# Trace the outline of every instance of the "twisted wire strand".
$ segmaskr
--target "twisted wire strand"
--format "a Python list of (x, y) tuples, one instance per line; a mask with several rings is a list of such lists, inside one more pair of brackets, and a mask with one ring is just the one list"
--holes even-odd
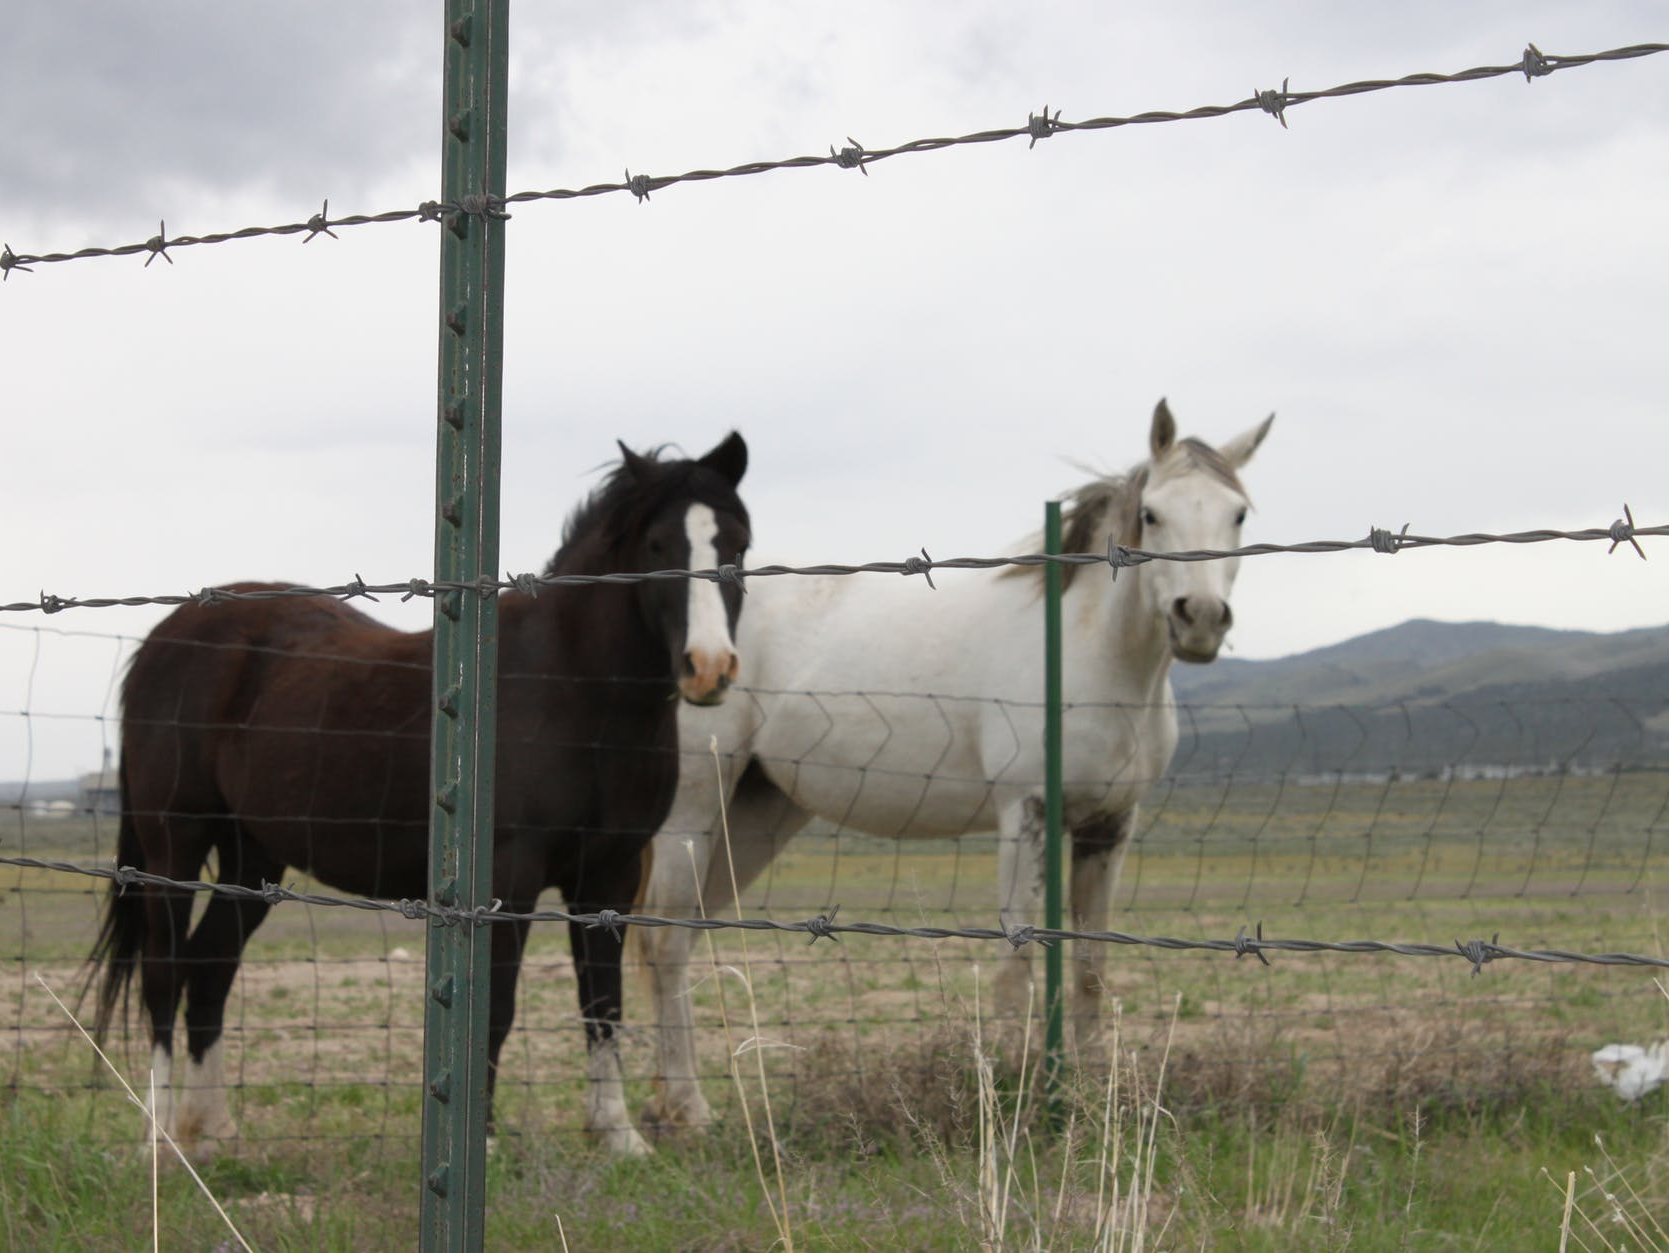
[(1287, 554), (1317, 554), (1364, 550), (1393, 554), (1407, 549), (1608, 541), (1611, 553), (1626, 542), (1644, 559), (1640, 538), (1669, 536), (1669, 525), (1639, 526), (1617, 521), (1609, 526), (1572, 531), (1541, 529), (1499, 534), (1477, 532), (1443, 537), (1388, 532), (1372, 527), (1368, 536), (1357, 540), (1318, 540), (1292, 544), (1262, 543), (1231, 549), (1154, 551), (1111, 545), (1106, 553), (1026, 554), (1010, 556), (937, 559), (915, 555), (900, 561), (874, 561), (858, 564), (830, 563), (802, 566), (770, 565), (747, 568), (729, 566), (694, 571), (679, 569), (587, 575), (508, 574), (504, 579), (488, 577), (463, 582), (414, 578), (389, 583), (368, 583), (359, 578), (333, 586), (298, 585), (242, 591), (209, 586), (194, 592), (116, 597), (80, 597), (41, 592), (36, 599), (0, 604), (0, 612), (54, 614), (68, 609), (158, 606), (299, 598), (376, 599), (384, 595), (431, 598), (452, 593), (491, 595), (514, 591), (537, 593), (538, 588), (696, 579), (724, 583), (783, 576), (837, 577), (864, 574), (922, 575), (931, 583), (932, 571), (950, 569), (988, 570), (1007, 567), (1080, 566), (1108, 565), (1114, 570), (1155, 562), (1199, 562)]
[(1455, 942), (1454, 946), (1372, 940), (1331, 941), (1264, 937), (1261, 922), (1252, 935), (1243, 926), (1235, 937), (1224, 939), (1137, 935), (1116, 930), (1082, 931), (1013, 924), (991, 927), (904, 926), (863, 921), (836, 922), (838, 907), (808, 919), (788, 921), (764, 918), (671, 918), (603, 909), (589, 914), (547, 909), (521, 913), (502, 910), (498, 901), (467, 909), (410, 899), (388, 900), (299, 891), (271, 882), (257, 887), (192, 880), (176, 880), (129, 866), (107, 868), (29, 857), (0, 856), (0, 864), (108, 879), (122, 888), (139, 885), (265, 901), (269, 906), (286, 902), (402, 915), (405, 919), (443, 926), (554, 922), (576, 924), (617, 934), (622, 926), (675, 927), (698, 931), (758, 931), (809, 935), (810, 944), (825, 937), (837, 943), (840, 934), (919, 939), (1003, 940), (1016, 950), (1034, 942), (1044, 946), (1067, 940), (1183, 951), (1227, 952), (1240, 958), (1251, 954), (1267, 965), (1269, 953), (1337, 953), (1464, 958), (1478, 974), (1486, 963), (1503, 960), (1659, 968), (1669, 969), (1669, 958), (1622, 952), (1587, 953), (1558, 949), (1520, 949), (1499, 944), (1499, 937)]
[(628, 193), (640, 204), (649, 202), (652, 192), (672, 185), (824, 166), (868, 172), (868, 167), (887, 158), (1024, 138), (1030, 144), (1065, 133), (1100, 131), (1128, 126), (1217, 118), (1245, 112), (1266, 112), (1286, 127), (1286, 110), (1303, 104), (1394, 89), (1478, 81), (1522, 73), (1527, 80), (1583, 65), (1632, 59), (1669, 51), (1669, 43), (1642, 43), (1593, 53), (1562, 56), (1542, 53), (1531, 43), (1517, 62), (1471, 68), (1451, 73), (1413, 73), (1396, 78), (1361, 80), (1314, 91), (1291, 91), (1287, 80), (1280, 89), (1261, 89), (1229, 105), (1206, 105), (1180, 111), (1152, 110), (1130, 115), (1065, 120), (1045, 107), (1041, 115), (1029, 114), (1025, 125), (984, 130), (958, 136), (916, 139), (892, 147), (869, 150), (848, 137), (848, 146), (828, 154), (749, 162), (723, 169), (698, 169), (675, 175), (655, 176), (625, 172), (625, 179), (580, 187), (522, 191), (503, 198), (477, 194), (458, 201), (427, 201), (414, 208), (331, 217), (327, 205), (304, 221), (196, 235), (168, 236), (165, 221), (148, 240), (109, 247), (93, 246), (65, 252), (19, 253), (0, 245), (0, 280), (9, 279), (13, 271), (30, 272), (33, 266), (106, 257), (145, 255), (147, 267), (159, 257), (172, 265), (171, 250), (270, 236), (304, 235), (304, 243), (326, 234), (335, 239), (334, 228), (411, 221), (448, 221), (460, 216), (503, 219), (507, 205)]

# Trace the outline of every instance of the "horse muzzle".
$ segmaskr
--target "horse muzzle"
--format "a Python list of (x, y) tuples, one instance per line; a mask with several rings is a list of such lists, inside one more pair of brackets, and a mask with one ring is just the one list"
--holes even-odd
[(1215, 660), (1233, 620), (1232, 610), (1226, 601), (1216, 597), (1200, 596), (1182, 596), (1174, 599), (1169, 607), (1168, 620), (1171, 651), (1176, 660), (1192, 664), (1206, 664)]
[(679, 696), (688, 703), (699, 706), (713, 706), (722, 703), (729, 689), (739, 674), (739, 658), (733, 650), (714, 651), (702, 649), (692, 649), (685, 652), (682, 661), (682, 670), (677, 686)]

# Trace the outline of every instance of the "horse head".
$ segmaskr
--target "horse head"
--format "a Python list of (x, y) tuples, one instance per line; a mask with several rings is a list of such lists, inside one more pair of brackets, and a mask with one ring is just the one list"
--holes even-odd
[[(620, 444), (624, 460), (618, 474), (633, 485), (640, 500), (648, 503), (618, 541), (620, 569), (638, 573), (669, 570), (720, 571), (740, 569), (750, 537), (748, 513), (736, 490), (747, 466), (747, 447), (740, 434), (733, 432), (706, 454), (695, 460), (660, 460), (656, 453), (639, 454)], [(741, 669), (734, 641), (743, 594), (739, 579), (648, 579), (636, 585), (639, 610), (650, 631), (665, 643), (680, 697), (694, 705), (719, 704)]]
[[(1150, 461), (1135, 475), (1139, 488), (1126, 521), (1127, 545), (1155, 552), (1237, 548), (1250, 501), (1238, 475), (1268, 433), (1275, 415), (1217, 448), (1193, 438), (1178, 439), (1175, 420), (1163, 398), (1155, 408), (1150, 435)], [(1231, 558), (1196, 562), (1155, 561), (1142, 567), (1141, 578), (1149, 605), (1164, 620), (1173, 658), (1193, 664), (1214, 661), (1234, 620), (1230, 596), (1239, 561)]]

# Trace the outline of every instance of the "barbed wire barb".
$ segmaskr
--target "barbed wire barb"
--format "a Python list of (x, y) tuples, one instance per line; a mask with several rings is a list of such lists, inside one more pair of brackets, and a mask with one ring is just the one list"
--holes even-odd
[(1619, 545), (1626, 542), (1631, 545), (1641, 560), (1647, 560), (1647, 555), (1635, 537), (1636, 528), (1631, 508), (1625, 501), (1624, 508), (1624, 519), (1619, 519), (1613, 522), (1610, 529), (1612, 543), (1607, 554), (1614, 553)]
[(1039, 140), (1051, 137), (1057, 131), (1061, 110), (1057, 108), (1052, 119), (1047, 103), (1043, 108), (1041, 114), (1028, 114), (1027, 130), (1031, 137), (1027, 150), (1033, 149)]
[(1397, 534), (1384, 529), (1370, 526), (1369, 544), (1376, 553), (1394, 555), (1400, 552), (1406, 541), (1410, 523), (1405, 523)]
[(867, 178), (867, 167), (864, 160), (865, 152), (862, 145), (848, 135), (848, 146), (837, 151), (831, 143), (829, 151), (831, 157), (837, 166), (844, 169), (856, 168)]
[(1247, 928), (1244, 924), (1240, 927), (1234, 940), (1236, 961), (1250, 953), (1257, 957), (1260, 963), (1266, 967), (1273, 965), (1261, 948), (1263, 937), (1263, 927), (1261, 921), (1256, 924), (1255, 938), (1248, 936)]
[(148, 268), (154, 260), (160, 257), (173, 266), (173, 261), (166, 251), (168, 244), (166, 237), (165, 220), (161, 220), (159, 224), (159, 233), (146, 242), (145, 246), (151, 254), (144, 263), (144, 268)]
[(1285, 78), (1280, 89), (1258, 90), (1253, 93), (1260, 109), (1274, 117), (1280, 124), (1283, 129), (1288, 129), (1285, 117), (1285, 111), (1289, 103), (1288, 90), (1290, 79)]
[(321, 211), (308, 220), (308, 233), (302, 241), (304, 245), (311, 242), (316, 237), (321, 234), (327, 235), (333, 239), (339, 239), (331, 229), (328, 216), (329, 208), (328, 197), (323, 202)]
[(1471, 973), (1474, 978), (1481, 973), (1483, 965), (1495, 959), (1498, 954), (1499, 936), (1498, 931), (1487, 944), (1481, 940), (1473, 940), (1463, 943), (1457, 939), (1456, 948), (1472, 965)]
[(906, 576), (919, 574), (924, 577), (930, 589), (937, 590), (932, 578), (932, 571), (934, 564), (926, 549), (922, 546), (919, 557), (912, 556), (905, 559), (904, 569), (900, 572)]
[(840, 940), (832, 925), (839, 912), (840, 907), (837, 903), (826, 913), (820, 914), (806, 921), (805, 925), (810, 935), (809, 944), (814, 945), (818, 939), (827, 938), (838, 945)]

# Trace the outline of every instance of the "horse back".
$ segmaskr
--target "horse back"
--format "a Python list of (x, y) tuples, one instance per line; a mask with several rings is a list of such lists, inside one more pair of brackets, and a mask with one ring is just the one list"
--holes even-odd
[[(429, 638), (385, 627), (340, 602), (315, 598), (281, 598), (183, 606), (159, 624), (135, 654), (123, 687), (124, 808), (177, 823), (193, 816), (235, 816), (241, 829), (289, 864), (315, 868), (325, 877), (360, 879), (358, 873), (328, 874), (335, 836), (351, 839), (370, 830), (386, 853), (389, 833), (400, 833), (394, 843), (413, 846), (412, 855), (375, 859), (391, 871), (415, 858), (425, 817), (431, 660)], [(237, 584), (228, 591), (276, 590), (283, 585)]]
[[(221, 729), (246, 720), (264, 697), (270, 713), (296, 715), (299, 702), (283, 689), (322, 679), (326, 687), (387, 685), (392, 668), (410, 670), (412, 663), (427, 664), (428, 642), (385, 627), (341, 602), (310, 597), (185, 605), (173, 612), (152, 631), (132, 659), (123, 687), (124, 720), (141, 735), (155, 722), (169, 723), (168, 732)], [(239, 583), (223, 590), (239, 593), (283, 590), (283, 584)], [(409, 640), (417, 647), (399, 647), (401, 640)]]

